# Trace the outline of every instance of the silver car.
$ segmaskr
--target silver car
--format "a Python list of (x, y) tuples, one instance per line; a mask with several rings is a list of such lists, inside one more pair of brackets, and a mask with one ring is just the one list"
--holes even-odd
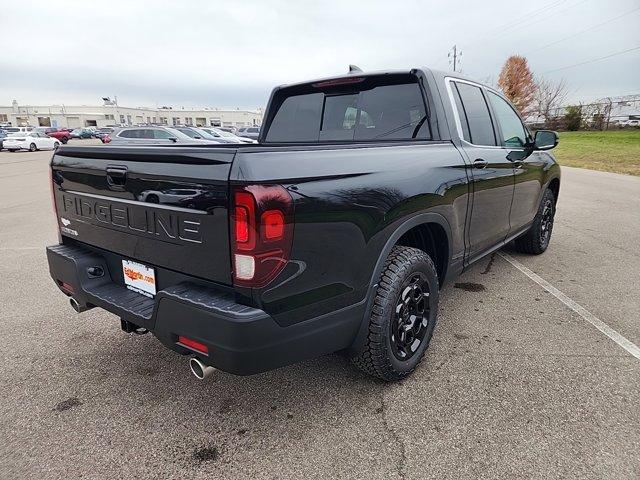
[(144, 126), (142, 127), (129, 127), (116, 130), (110, 136), (110, 144), (119, 145), (123, 144), (146, 145), (158, 145), (178, 143), (216, 143), (208, 140), (195, 139), (171, 127), (155, 126)]
[(238, 136), (244, 137), (256, 140), (258, 139), (260, 131), (260, 127), (254, 127), (241, 127), (234, 133)]

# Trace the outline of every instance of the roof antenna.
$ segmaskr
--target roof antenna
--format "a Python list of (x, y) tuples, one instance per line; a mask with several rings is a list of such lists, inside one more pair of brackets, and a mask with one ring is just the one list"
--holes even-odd
[(358, 72), (362, 72), (364, 71), (357, 66), (352, 64), (350, 64), (349, 67), (349, 72), (347, 73), (352, 74)]

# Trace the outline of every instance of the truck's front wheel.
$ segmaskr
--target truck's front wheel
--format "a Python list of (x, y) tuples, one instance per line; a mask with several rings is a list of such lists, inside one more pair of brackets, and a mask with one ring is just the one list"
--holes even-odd
[(554, 223), (555, 209), (555, 198), (553, 192), (548, 188), (544, 193), (537, 213), (529, 230), (514, 241), (515, 250), (519, 252), (538, 255), (544, 252), (548, 247), (550, 241)]
[(419, 364), (429, 343), (436, 323), (438, 307), (439, 287), (436, 269), (430, 257), (419, 249), (401, 246), (396, 246), (392, 250), (386, 262), (376, 290), (364, 349), (352, 360), (356, 366), (367, 373), (387, 381), (399, 380), (410, 374)]

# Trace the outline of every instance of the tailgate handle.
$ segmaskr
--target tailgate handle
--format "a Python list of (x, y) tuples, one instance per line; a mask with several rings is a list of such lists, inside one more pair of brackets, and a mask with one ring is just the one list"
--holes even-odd
[(122, 190), (126, 182), (127, 167), (121, 167), (111, 166), (106, 168), (107, 182), (111, 189)]

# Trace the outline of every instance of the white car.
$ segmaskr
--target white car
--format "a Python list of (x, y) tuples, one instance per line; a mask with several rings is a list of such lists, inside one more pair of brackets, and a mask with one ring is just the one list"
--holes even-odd
[(31, 131), (27, 132), (17, 132), (9, 134), (3, 141), (3, 147), (11, 152), (14, 152), (18, 150), (27, 150), (31, 151), (44, 150), (56, 150), (60, 145), (60, 141), (57, 139), (35, 131)]
[(212, 127), (202, 127), (201, 129), (205, 131), (211, 135), (217, 138), (222, 138), (228, 141), (236, 143), (258, 143), (254, 140), (249, 138), (244, 137), (240, 137), (232, 133)]

